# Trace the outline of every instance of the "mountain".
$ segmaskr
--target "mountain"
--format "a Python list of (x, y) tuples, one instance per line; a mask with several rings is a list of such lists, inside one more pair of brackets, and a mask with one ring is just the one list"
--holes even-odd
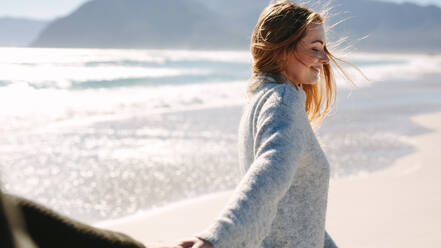
[[(432, 5), (424, 6), (408, 3), (399, 4), (386, 2), (365, 0), (336, 0), (333, 5), (336, 10), (342, 10), (340, 14), (333, 18), (334, 23), (338, 19), (349, 18), (335, 27), (333, 32), (340, 36), (346, 36), (353, 42), (354, 46), (362, 50), (389, 51), (421, 51), (430, 52), (434, 51), (441, 52), (441, 8)], [(360, 42), (356, 40), (365, 36), (368, 37)]]
[(253, 29), (263, 9), (269, 4), (270, 0), (205, 0), (198, 0), (199, 2), (204, 4), (211, 10), (217, 13), (225, 19), (231, 21), (245, 32), (251, 35)]
[[(306, 2), (306, 6), (318, 11), (329, 9), (327, 23), (331, 26), (341, 21), (328, 34), (331, 41), (336, 41), (342, 37), (346, 37), (348, 41), (345, 45), (351, 45), (360, 50), (369, 51), (408, 51), (441, 52), (441, 8), (433, 5), (424, 6), (408, 3), (399, 4), (388, 2), (369, 0), (334, 0), (330, 1), (324, 0), (313, 1), (295, 1), (299, 2)], [(232, 20), (243, 28), (245, 32), (250, 34), (263, 8), (268, 4), (269, 0), (199, 0), (207, 5), (210, 9), (215, 10), (224, 17)]]
[(49, 23), (49, 21), (35, 20), (29, 19), (4, 17), (0, 19), (0, 46), (12, 46), (17, 47), (26, 46), (30, 44), (38, 35), (43, 28)]
[[(249, 45), (249, 38), (260, 13), (270, 0), (94, 0), (84, 4), (70, 15), (56, 20), (48, 25), (31, 46), (46, 47), (152, 48), (227, 49), (247, 49)], [(348, 37), (349, 43), (360, 50), (373, 51), (441, 51), (441, 9), (435, 6), (423, 6), (407, 3), (401, 4), (370, 0), (334, 0), (330, 2), (331, 9), (328, 24), (333, 24), (346, 19), (329, 32), (331, 41), (343, 37)], [(325, 5), (310, 1), (309, 7), (320, 10)], [(358, 41), (364, 36), (368, 38)]]
[(33, 43), (33, 47), (62, 47), (137, 48), (222, 48), (237, 47), (247, 42), (248, 37), (241, 34), (239, 29), (235, 28), (233, 24), (224, 20), (217, 14), (201, 3), (181, 0), (95, 0), (86, 3), (70, 15), (55, 21), (48, 26)]

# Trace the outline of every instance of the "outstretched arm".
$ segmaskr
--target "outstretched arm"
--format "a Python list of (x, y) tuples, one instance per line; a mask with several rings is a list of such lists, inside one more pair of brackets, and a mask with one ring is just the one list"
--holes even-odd
[[(281, 88), (265, 97), (261, 108), (257, 110), (254, 116), (256, 119), (254, 128), (254, 160), (246, 174), (237, 187), (228, 205), (223, 211), (220, 218), (205, 232), (197, 236), (216, 248), (237, 247), (257, 247), (269, 232), (277, 211), (277, 206), (279, 202), (289, 189), (304, 148), (304, 138), (302, 128), (309, 123), (300, 100), (288, 103), (284, 102), (284, 94), (292, 94), (286, 87)], [(291, 95), (289, 99), (301, 96)]]
[(100, 229), (84, 224), (61, 215), (41, 205), (26, 199), (19, 197), (5, 194), (3, 199), (15, 204), (21, 212), (27, 231), (35, 243), (39, 247), (52, 247), (75, 248), (81, 247), (106, 248), (145, 248), (145, 246), (126, 235), (121, 233)]

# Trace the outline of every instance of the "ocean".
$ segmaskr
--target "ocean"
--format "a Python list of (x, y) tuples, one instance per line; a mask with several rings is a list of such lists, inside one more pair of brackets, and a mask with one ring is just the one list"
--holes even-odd
[[(251, 72), (249, 51), (122, 50), (86, 49), (0, 48), (0, 171), (2, 186), (5, 191), (28, 197), (51, 207), (69, 216), (91, 223), (125, 216), (141, 211), (214, 192), (233, 189), (240, 179), (237, 163), (237, 130), (242, 108), (246, 103), (246, 85)], [(329, 159), (333, 178), (359, 176), (385, 168), (398, 158), (414, 151), (406, 140), (419, 133), (426, 131), (407, 121), (410, 115), (441, 108), (441, 55), (419, 54), (390, 54), (354, 53), (343, 57), (360, 68), (371, 81), (366, 80), (354, 70), (348, 70), (358, 88), (353, 87), (337, 73), (339, 96), (335, 110), (316, 133)]]

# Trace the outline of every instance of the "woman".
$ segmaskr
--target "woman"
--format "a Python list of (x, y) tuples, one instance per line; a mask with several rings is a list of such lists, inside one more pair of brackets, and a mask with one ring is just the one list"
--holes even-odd
[(241, 120), (239, 131), (239, 155), (241, 167), (245, 174), (220, 217), (210, 228), (193, 239), (181, 242), (180, 247), (212, 248), (258, 247), (273, 248), (310, 248), (337, 247), (325, 230), (325, 222), (329, 177), (329, 164), (316, 138), (311, 126), (317, 126), (330, 110), (335, 100), (336, 90), (331, 68), (330, 61), (336, 64), (336, 58), (327, 50), (324, 23), (324, 18), (318, 13), (289, 1), (284, 1), (270, 5), (263, 11), (253, 32), (251, 43), (251, 51), (253, 58), (253, 73), (252, 82), (249, 87), (250, 98)]

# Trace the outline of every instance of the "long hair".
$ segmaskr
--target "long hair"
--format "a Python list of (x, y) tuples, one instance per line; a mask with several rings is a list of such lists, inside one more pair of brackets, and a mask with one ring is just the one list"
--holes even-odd
[[(324, 16), (305, 7), (298, 5), (291, 1), (285, 0), (270, 5), (264, 9), (260, 16), (252, 34), (250, 48), (253, 59), (252, 66), (252, 70), (253, 74), (250, 80), (255, 80), (261, 75), (265, 73), (271, 74), (277, 77), (285, 68), (285, 55), (295, 50), (298, 43), (306, 34), (308, 28), (311, 24), (316, 23), (325, 24)], [(317, 127), (331, 110), (335, 103), (336, 95), (336, 88), (332, 65), (336, 66), (346, 77), (350, 80), (336, 61), (346, 62), (332, 55), (325, 45), (324, 51), (329, 57), (330, 63), (324, 64), (321, 72), (320, 81), (316, 84), (305, 84), (301, 85), (306, 94), (305, 109), (309, 120), (313, 127)], [(254, 91), (264, 83), (264, 81), (249, 85), (247, 92), (250, 93)]]

